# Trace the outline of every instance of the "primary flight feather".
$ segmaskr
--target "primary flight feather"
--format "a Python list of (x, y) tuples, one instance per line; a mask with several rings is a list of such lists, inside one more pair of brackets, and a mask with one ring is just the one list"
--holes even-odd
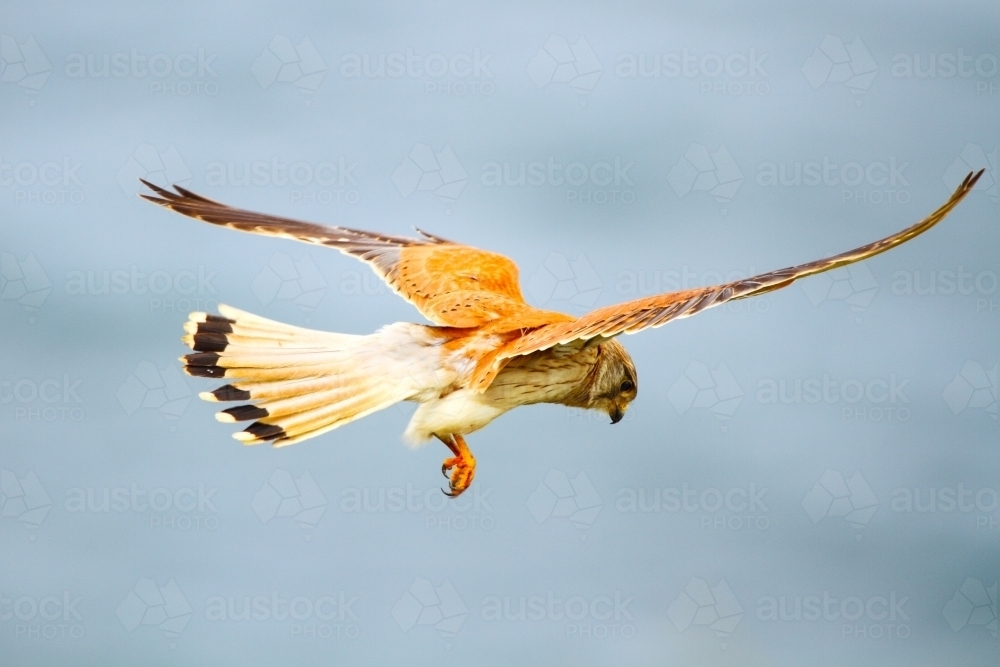
[(758, 295), (789, 285), (795, 280), (870, 258), (919, 235), (939, 222), (967, 195), (983, 172), (970, 173), (943, 206), (921, 221), (897, 234), (836, 256), (719, 285), (651, 296), (595, 310), (580, 318), (530, 307), (521, 295), (516, 264), (505, 256), (456, 243), (418, 230), (421, 238), (409, 238), (304, 222), (236, 209), (174, 185), (174, 192), (142, 180), (156, 194), (141, 197), (187, 216), (234, 229), (332, 247), (366, 262), (398, 294), (415, 306), (434, 326), (395, 322), (368, 336), (322, 332), (284, 324), (220, 304), (219, 315), (194, 312), (186, 323), (184, 341), (194, 352), (181, 358), (189, 375), (226, 379), (229, 383), (200, 395), (204, 400), (244, 403), (216, 414), (224, 422), (252, 421), (233, 437), (247, 444), (290, 445), (316, 436), (401, 401), (420, 402), (404, 436), (415, 444), (437, 437), (454, 453), (441, 467), (454, 497), (467, 489), (475, 474), (475, 459), (463, 438), (514, 407), (537, 403), (552, 403), (607, 412), (613, 424), (621, 420), (638, 389), (635, 366), (616, 336), (657, 327), (729, 301)]

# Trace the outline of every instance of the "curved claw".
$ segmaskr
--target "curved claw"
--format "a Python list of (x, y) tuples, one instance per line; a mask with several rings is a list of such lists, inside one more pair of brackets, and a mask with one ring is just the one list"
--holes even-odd
[(445, 478), (450, 480), (450, 477), (448, 471), (450, 468), (447, 464), (447, 462), (444, 462), (441, 467), (441, 471), (443, 475)]
[(442, 493), (447, 496), (453, 498), (460, 494), (458, 494), (448, 491), (447, 491), (443, 488), (441, 488)]

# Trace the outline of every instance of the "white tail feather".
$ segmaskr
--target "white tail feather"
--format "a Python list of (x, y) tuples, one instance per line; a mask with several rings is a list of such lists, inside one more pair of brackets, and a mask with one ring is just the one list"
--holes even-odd
[(188, 374), (228, 379), (230, 384), (199, 395), (207, 401), (240, 401), (245, 404), (217, 413), (220, 422), (253, 421), (246, 430), (233, 435), (247, 445), (270, 441), (278, 447), (310, 438), (427, 391), (441, 389), (452, 380), (437, 373), (441, 340), (430, 327), (404, 323), (390, 325), (373, 334), (361, 336), (323, 332), (283, 324), (223, 305), (218, 308), (223, 317), (192, 313), (184, 328), (188, 334), (183, 339), (196, 353), (183, 357)]

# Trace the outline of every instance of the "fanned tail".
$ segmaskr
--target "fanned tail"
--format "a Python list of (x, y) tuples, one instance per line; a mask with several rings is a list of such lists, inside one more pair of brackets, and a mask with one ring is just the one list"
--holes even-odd
[(431, 367), (427, 354), (434, 354), (435, 341), (424, 326), (409, 324), (394, 324), (366, 337), (317, 331), (280, 323), (221, 304), (218, 315), (195, 312), (190, 314), (183, 340), (195, 352), (181, 357), (186, 373), (195, 376), (230, 379), (230, 383), (199, 396), (210, 402), (250, 401), (215, 414), (222, 422), (253, 422), (232, 436), (247, 445), (269, 442), (276, 446), (290, 445), (311, 438), (412, 397), (437, 379), (423, 370)]

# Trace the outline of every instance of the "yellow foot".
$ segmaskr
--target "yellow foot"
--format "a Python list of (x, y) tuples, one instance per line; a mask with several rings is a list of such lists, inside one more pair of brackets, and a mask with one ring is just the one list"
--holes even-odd
[(449, 491), (442, 490), (448, 497), (457, 497), (467, 489), (474, 479), (476, 465), (476, 461), (461, 435), (453, 434), (447, 437), (436, 436), (456, 455), (445, 460), (442, 465), (442, 472), (449, 481)]

